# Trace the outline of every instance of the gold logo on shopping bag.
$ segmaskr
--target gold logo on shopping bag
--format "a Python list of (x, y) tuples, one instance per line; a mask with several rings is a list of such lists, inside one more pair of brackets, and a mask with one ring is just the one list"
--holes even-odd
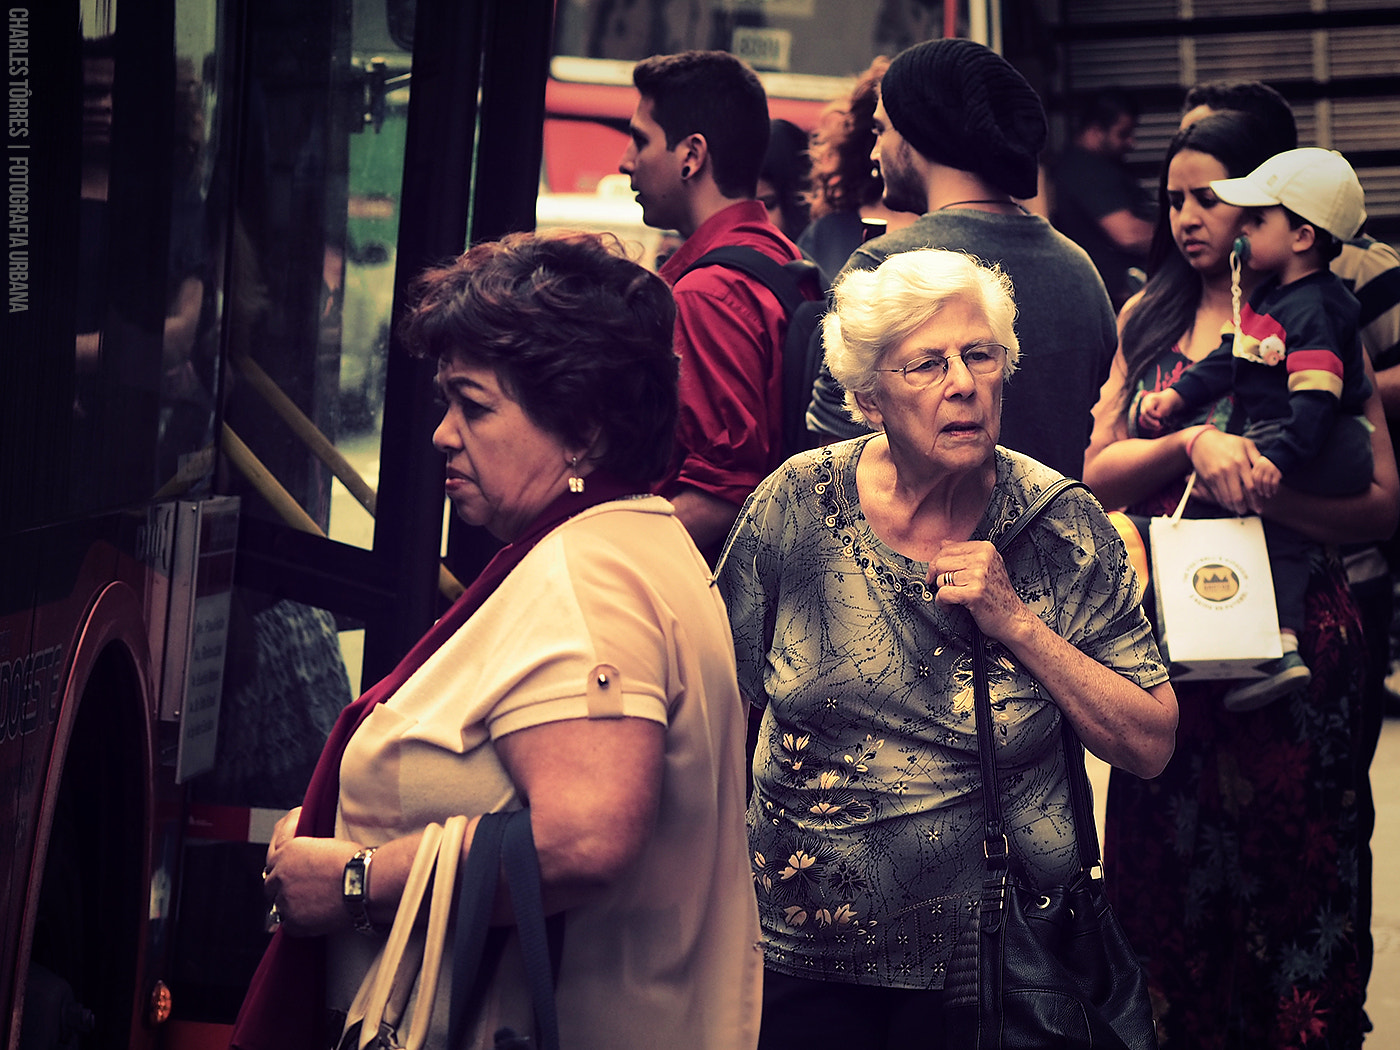
[(1215, 561), (1198, 566), (1193, 573), (1191, 580), (1192, 587), (1201, 598), (1214, 603), (1228, 602), (1240, 592), (1242, 582), (1237, 572), (1229, 566)]

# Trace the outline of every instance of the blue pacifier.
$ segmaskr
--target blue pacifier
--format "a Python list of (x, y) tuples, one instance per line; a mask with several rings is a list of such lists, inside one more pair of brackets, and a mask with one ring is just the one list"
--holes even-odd
[(1241, 265), (1247, 263), (1250, 256), (1250, 241), (1246, 236), (1240, 235), (1234, 241), (1232, 247), (1232, 254), (1238, 261)]

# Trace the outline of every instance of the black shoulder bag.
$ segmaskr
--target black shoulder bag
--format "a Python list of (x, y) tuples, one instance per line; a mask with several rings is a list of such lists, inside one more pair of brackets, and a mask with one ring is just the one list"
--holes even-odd
[[(985, 812), (985, 871), (980, 908), (972, 926), (960, 935), (944, 986), (948, 1045), (971, 1050), (1090, 1050), (1155, 1050), (1154, 1025), (1143, 971), (1105, 897), (1082, 746), (1068, 720), (1062, 717), (1062, 736), (1081, 870), (1069, 885), (1027, 889), (1010, 870), (1009, 842), (1005, 833), (995, 758), (984, 637), (973, 624), (974, 697)], [(1083, 483), (1064, 478), (1047, 489), (996, 544), (1002, 551), (1066, 488)]]

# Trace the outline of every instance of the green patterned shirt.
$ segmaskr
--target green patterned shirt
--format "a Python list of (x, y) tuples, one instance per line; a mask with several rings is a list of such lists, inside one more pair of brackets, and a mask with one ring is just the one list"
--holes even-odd
[[(855, 466), (869, 435), (796, 456), (758, 486), (740, 514), (717, 574), (735, 638), (739, 685), (748, 701), (765, 707), (754, 764), (754, 790), (748, 817), (753, 870), (770, 968), (808, 978), (907, 988), (940, 988), (955, 939), (978, 895), (982, 868), (982, 805), (972, 697), (969, 614), (959, 607), (938, 607), (924, 581), (929, 565), (902, 556), (875, 537), (859, 508)], [(1011, 583), (1041, 619), (1078, 648), (1143, 687), (1164, 682), (1168, 676), (1140, 606), (1142, 590), (1117, 533), (1092, 494), (1072, 488), (1004, 554)], [(1005, 650), (994, 646), (988, 668), (1008, 837), (1029, 879), (1040, 885), (1067, 881), (1078, 869), (1057, 707)], [(995, 539), (1059, 474), (1032, 459), (999, 447), (996, 452), (997, 481), (973, 539)]]

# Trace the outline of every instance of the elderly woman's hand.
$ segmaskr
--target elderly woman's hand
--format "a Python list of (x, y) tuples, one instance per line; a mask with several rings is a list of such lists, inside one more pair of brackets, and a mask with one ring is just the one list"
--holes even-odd
[(1036, 616), (1014, 592), (998, 550), (988, 541), (946, 542), (930, 564), (928, 583), (937, 588), (935, 598), (940, 604), (966, 606), (984, 635), (1001, 643), (1038, 682), (1042, 692), (1057, 704), (1091, 752), (1108, 762), (1146, 779), (1159, 774), (1173, 751), (1177, 714), (1175, 696), (1167, 681), (1146, 689), (1072, 645)]
[(931, 561), (927, 579), (929, 586), (935, 589), (935, 601), (943, 605), (961, 605), (968, 609), (985, 636), (1003, 641), (1017, 630), (1017, 626), (1035, 617), (1017, 594), (1008, 577), (1002, 557), (993, 544), (986, 541), (944, 542), (936, 558)]

